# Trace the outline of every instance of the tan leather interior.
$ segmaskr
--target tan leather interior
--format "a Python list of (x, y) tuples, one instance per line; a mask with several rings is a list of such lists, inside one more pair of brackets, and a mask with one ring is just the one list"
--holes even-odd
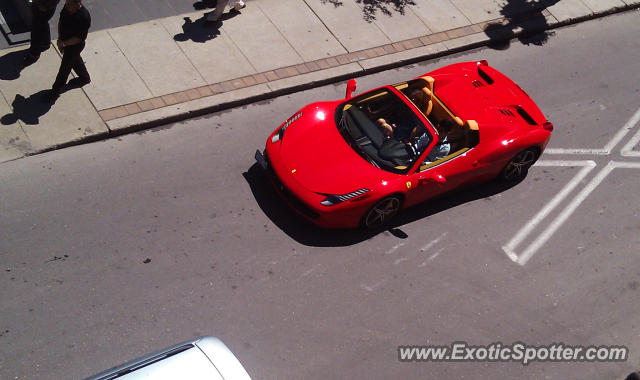
[(425, 116), (429, 116), (433, 108), (433, 93), (428, 87), (424, 87), (422, 90), (425, 95), (426, 102), (425, 106), (421, 109), (425, 115)]

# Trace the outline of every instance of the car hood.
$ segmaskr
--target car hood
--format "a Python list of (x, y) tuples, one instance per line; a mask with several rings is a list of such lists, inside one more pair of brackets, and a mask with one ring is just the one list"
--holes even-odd
[(288, 127), (283, 136), (280, 151), (281, 158), (288, 171), (297, 182), (310, 191), (325, 194), (345, 194), (371, 185), (382, 179), (386, 172), (373, 166), (351, 148), (337, 129), (334, 118), (334, 111), (339, 102), (328, 102), (309, 105), (302, 110), (302, 116)]

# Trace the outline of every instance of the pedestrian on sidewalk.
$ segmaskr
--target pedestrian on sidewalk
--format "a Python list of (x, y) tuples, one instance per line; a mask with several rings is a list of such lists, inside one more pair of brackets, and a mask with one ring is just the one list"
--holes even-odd
[(44, 95), (44, 100), (50, 102), (55, 101), (59, 96), (63, 87), (66, 83), (69, 75), (72, 69), (79, 77), (68, 82), (78, 87), (90, 83), (91, 79), (82, 58), (80, 55), (85, 46), (85, 42), (91, 22), (90, 12), (82, 4), (82, 0), (65, 0), (65, 4), (60, 14), (58, 26), (58, 36), (57, 45), (59, 49), (63, 54), (59, 70), (56, 78), (51, 90)]
[(34, 0), (31, 4), (31, 13), (32, 17), (31, 34), (30, 46), (28, 52), (23, 61), (24, 65), (28, 65), (32, 64), (38, 60), (41, 53), (45, 51), (49, 48), (51, 41), (51, 36), (49, 22), (53, 16), (60, 0)]
[(236, 11), (243, 9), (246, 5), (244, 1), (240, 0), (218, 0), (216, 6), (215, 11), (205, 16), (205, 21), (211, 22), (215, 22), (219, 20), (225, 9), (227, 5), (232, 8)]

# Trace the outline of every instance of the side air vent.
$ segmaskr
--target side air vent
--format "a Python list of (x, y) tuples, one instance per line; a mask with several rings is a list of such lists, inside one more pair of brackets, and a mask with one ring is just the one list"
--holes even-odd
[(484, 85), (481, 81), (475, 80), (473, 81), (472, 82), (473, 86), (477, 88), (485, 86)]
[(482, 79), (488, 83), (490, 85), (494, 83), (494, 81), (488, 74), (478, 67), (478, 73)]
[(522, 107), (518, 106), (519, 107), (516, 107), (518, 113), (528, 124), (533, 125), (537, 125), (535, 121), (533, 119)]
[(499, 109), (499, 112), (506, 116), (515, 117), (515, 115), (511, 110), (507, 109)]

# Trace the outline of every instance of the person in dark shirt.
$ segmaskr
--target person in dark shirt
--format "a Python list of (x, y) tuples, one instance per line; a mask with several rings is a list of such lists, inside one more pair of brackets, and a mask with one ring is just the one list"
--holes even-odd
[(70, 84), (80, 87), (91, 82), (90, 76), (80, 54), (85, 46), (85, 42), (91, 22), (91, 18), (89, 12), (82, 4), (81, 0), (66, 0), (65, 5), (60, 14), (58, 26), (58, 36), (57, 45), (59, 49), (63, 54), (61, 64), (56, 78), (51, 90), (44, 95), (44, 100), (50, 102), (56, 100), (65, 84), (72, 69), (79, 77), (71, 80)]
[(34, 0), (31, 4), (31, 9), (32, 21), (30, 46), (27, 54), (24, 58), (23, 64), (29, 65), (35, 62), (39, 59), (41, 53), (45, 51), (49, 48), (51, 41), (51, 36), (49, 22), (53, 16), (60, 0)]

